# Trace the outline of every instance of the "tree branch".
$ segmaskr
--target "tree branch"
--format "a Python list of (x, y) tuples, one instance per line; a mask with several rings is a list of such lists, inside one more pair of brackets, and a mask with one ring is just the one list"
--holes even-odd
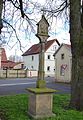
[[(19, 38), (18, 37), (16, 30), (11, 24), (4, 20), (2, 21), (4, 22), (10, 26), (13, 30), (15, 34), (20, 46), (20, 50), (23, 52), (21, 48), (22, 48), (21, 42)], [(16, 43), (17, 43), (17, 42), (16, 41)]]

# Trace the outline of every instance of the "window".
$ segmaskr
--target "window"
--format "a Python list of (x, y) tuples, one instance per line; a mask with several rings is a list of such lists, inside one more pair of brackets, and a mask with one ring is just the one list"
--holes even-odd
[(48, 59), (50, 59), (50, 55), (48, 55)]
[(65, 70), (61, 65), (60, 70), (60, 75), (63, 76), (65, 75)]
[(31, 66), (31, 69), (33, 69), (33, 66)]
[(47, 66), (47, 71), (50, 71), (50, 66)]
[(54, 70), (55, 72), (55, 68), (54, 66)]
[(56, 49), (56, 45), (54, 45), (53, 48), (54, 52)]
[(61, 58), (63, 61), (64, 57), (64, 54), (65, 53), (61, 54)]
[(55, 44), (52, 48), (52, 51), (55, 51), (57, 46)]
[(32, 56), (32, 62), (34, 60), (34, 56)]

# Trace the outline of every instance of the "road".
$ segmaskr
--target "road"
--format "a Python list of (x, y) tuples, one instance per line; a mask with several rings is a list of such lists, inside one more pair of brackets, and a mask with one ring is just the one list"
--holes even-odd
[[(0, 79), (0, 95), (13, 95), (17, 94), (28, 93), (28, 90), (27, 92), (26, 88), (35, 87), (36, 87), (36, 82), (37, 78), (17, 78), (15, 79)], [(52, 77), (48, 77), (44, 79), (46, 80), (46, 85), (48, 88), (52, 88), (58, 91), (55, 93), (61, 93), (59, 94), (66, 93), (70, 93), (71, 89), (70, 90), (70, 85), (69, 84), (59, 83), (55, 83), (55, 79)]]

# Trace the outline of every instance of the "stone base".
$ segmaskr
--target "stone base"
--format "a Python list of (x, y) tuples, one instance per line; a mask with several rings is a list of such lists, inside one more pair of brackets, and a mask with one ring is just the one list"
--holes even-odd
[(40, 119), (38, 118), (42, 119), (45, 118), (54, 117), (57, 115), (52, 113), (51, 114), (39, 115), (34, 115), (28, 112), (28, 115), (34, 119)]
[(53, 94), (51, 94), (55, 91), (54, 90), (46, 88), (46, 91), (42, 89), (40, 90), (40, 87), (39, 90), (40, 92), (38, 92), (38, 87), (36, 92), (35, 90), (37, 88), (35, 88), (31, 90), (29, 90), (29, 99), (28, 108), (28, 112), (29, 116), (30, 116), (36, 119), (38, 118), (49, 117), (54, 116), (54, 114), (52, 112), (52, 108), (53, 98)]

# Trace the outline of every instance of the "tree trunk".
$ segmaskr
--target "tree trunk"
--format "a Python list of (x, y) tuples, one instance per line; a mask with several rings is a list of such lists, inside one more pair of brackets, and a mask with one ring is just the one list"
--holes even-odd
[(82, 55), (83, 51), (83, 41), (82, 37), (83, 39), (83, 34), (81, 26), (81, 0), (70, 0), (70, 38), (71, 42), (72, 54), (72, 69), (71, 84), (71, 95), (70, 106), (76, 109), (81, 110), (79, 109), (83, 110), (83, 89), (82, 85), (83, 87), (82, 81), (83, 83), (83, 53)]
[(2, 16), (3, 4), (3, 0), (0, 0), (0, 34), (1, 32), (2, 27), (3, 28), (2, 20)]
[(80, 51), (79, 55), (80, 53), (79, 60), (79, 79), (80, 93), (80, 110), (83, 110), (83, 28), (81, 27), (80, 39), (79, 46), (79, 53)]

